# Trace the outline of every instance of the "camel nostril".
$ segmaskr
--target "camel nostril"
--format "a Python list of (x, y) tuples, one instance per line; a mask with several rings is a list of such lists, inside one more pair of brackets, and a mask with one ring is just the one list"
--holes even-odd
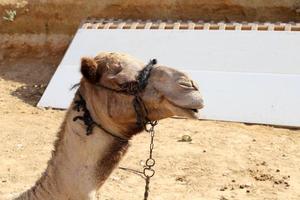
[(192, 82), (188, 80), (182, 79), (178, 81), (178, 84), (183, 87), (188, 88), (193, 88), (194, 86)]

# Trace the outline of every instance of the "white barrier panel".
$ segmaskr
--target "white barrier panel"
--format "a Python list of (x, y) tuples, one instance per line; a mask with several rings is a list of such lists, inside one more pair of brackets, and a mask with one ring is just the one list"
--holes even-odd
[(108, 51), (125, 52), (147, 62), (152, 58), (157, 58), (159, 63), (167, 65), (189, 73), (198, 83), (203, 94), (205, 104), (205, 108), (201, 111), (203, 118), (208, 119), (254, 123), (259, 123), (300, 127), (300, 33), (285, 31), (276, 32), (270, 31), (225, 31), (219, 30), (215, 31), (205, 30), (198, 31), (192, 30), (149, 30), (91, 29), (79, 29), (40, 101), (37, 106), (46, 107), (67, 108), (71, 101), (75, 91), (70, 90), (72, 85), (79, 82), (81, 76), (79, 72), (79, 64), (81, 56), (94, 56), (99, 52)]

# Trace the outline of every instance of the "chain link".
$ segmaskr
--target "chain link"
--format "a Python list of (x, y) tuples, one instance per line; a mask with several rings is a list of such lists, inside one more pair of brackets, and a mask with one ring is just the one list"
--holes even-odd
[(154, 140), (155, 133), (154, 128), (157, 124), (157, 121), (153, 121), (155, 122), (149, 122), (150, 128), (147, 128), (146, 126), (145, 130), (150, 133), (151, 140), (150, 141), (149, 151), (149, 155), (148, 159), (147, 159), (144, 167), (143, 174), (145, 178), (145, 185), (144, 200), (148, 200), (149, 190), (150, 181), (151, 177), (153, 177), (155, 173), (155, 170), (151, 168), (154, 167), (155, 163), (155, 161), (153, 158)]

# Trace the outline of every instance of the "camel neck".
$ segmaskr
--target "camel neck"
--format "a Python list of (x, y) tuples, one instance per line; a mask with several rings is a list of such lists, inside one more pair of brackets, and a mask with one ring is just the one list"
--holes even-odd
[(95, 127), (92, 134), (86, 136), (86, 128), (82, 122), (74, 122), (73, 119), (79, 112), (69, 109), (64, 122), (58, 135), (58, 139), (55, 143), (55, 149), (46, 169), (42, 176), (31, 189), (21, 195), (17, 200), (35, 200), (39, 199), (50, 200), (95, 200), (97, 191), (103, 184), (117, 165), (126, 152), (129, 146), (128, 142), (122, 142), (117, 140), (113, 137), (105, 133), (102, 129)]

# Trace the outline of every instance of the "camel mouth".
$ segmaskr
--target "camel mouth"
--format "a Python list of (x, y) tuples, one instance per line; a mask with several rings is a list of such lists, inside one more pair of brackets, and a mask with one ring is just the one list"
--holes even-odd
[(175, 114), (180, 117), (184, 117), (192, 119), (199, 119), (200, 117), (199, 109), (200, 111), (200, 109), (191, 108), (187, 108), (176, 105), (177, 109), (181, 111)]
[(200, 119), (200, 112), (198, 111), (204, 107), (203, 103), (197, 105), (197, 107), (191, 105), (191, 107), (188, 106), (184, 106), (176, 104), (173, 102), (172, 101), (168, 100), (172, 108), (170, 109), (173, 110), (173, 114), (176, 116), (181, 117), (193, 119)]
[(199, 109), (194, 109), (186, 108), (182, 108), (188, 115), (186, 117), (194, 119), (199, 119), (200, 115), (199, 117)]
[(198, 113), (199, 110), (197, 109), (191, 109), (193, 112)]

